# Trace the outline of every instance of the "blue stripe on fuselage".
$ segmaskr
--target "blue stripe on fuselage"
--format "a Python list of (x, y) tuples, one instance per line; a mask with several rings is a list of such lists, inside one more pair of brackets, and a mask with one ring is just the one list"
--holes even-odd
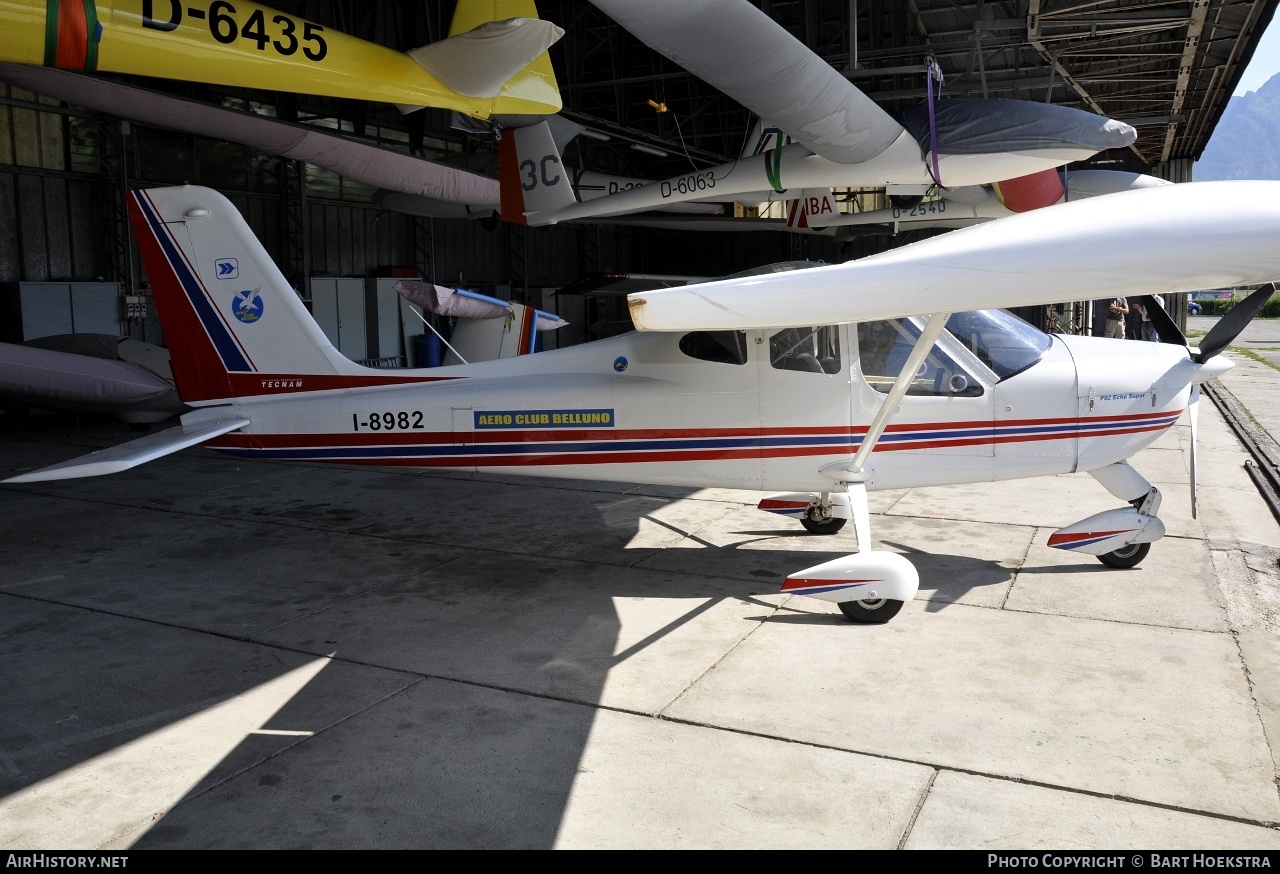
[(152, 233), (166, 257), (182, 289), (228, 372), (255, 372), (254, 368), (243, 354), (236, 340), (229, 332), (206, 295), (197, 277), (191, 272), (181, 251), (171, 238), (165, 225), (141, 192), (133, 192), (133, 196)]

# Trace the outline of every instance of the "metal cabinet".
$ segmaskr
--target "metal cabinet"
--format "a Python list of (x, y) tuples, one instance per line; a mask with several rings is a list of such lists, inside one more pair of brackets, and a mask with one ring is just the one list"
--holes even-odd
[(312, 278), (310, 284), (313, 315), (323, 332), (342, 354), (355, 361), (366, 360), (368, 347), (365, 281), (361, 278), (341, 277), (329, 278)]
[(0, 335), (5, 342), (17, 343), (48, 336), (72, 333), (101, 333), (116, 336), (121, 333), (122, 325), (121, 285), (113, 282), (21, 282), (4, 284), (0, 289), (1, 308)]
[[(409, 314), (403, 313), (404, 300), (394, 287), (399, 278), (324, 277), (311, 279), (311, 312), (324, 333), (344, 355), (352, 360), (377, 366), (405, 366), (409, 355), (406, 332), (422, 333), (421, 321)], [(411, 317), (418, 328), (405, 323)]]

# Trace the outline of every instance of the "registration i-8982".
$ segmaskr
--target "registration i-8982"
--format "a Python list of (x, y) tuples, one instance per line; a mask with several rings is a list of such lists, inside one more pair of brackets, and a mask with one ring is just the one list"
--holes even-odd
[(353, 431), (384, 431), (407, 430), (421, 430), (425, 428), (421, 411), (370, 412), (365, 419), (359, 413), (352, 413)]

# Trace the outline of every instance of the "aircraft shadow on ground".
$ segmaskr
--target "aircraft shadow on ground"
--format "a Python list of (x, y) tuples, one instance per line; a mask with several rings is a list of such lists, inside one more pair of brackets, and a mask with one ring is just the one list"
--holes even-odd
[[(11, 538), (0, 593), (12, 621), (0, 625), (0, 655), (14, 681), (1, 721), (0, 804), (9, 814), (0, 842), (20, 846), (24, 834), (72, 835), (67, 845), (157, 848), (348, 847), (553, 847), (612, 671), (663, 656), (663, 643), (727, 602), (768, 610), (742, 619), (846, 626), (840, 614), (777, 607), (777, 588), (786, 574), (849, 552), (848, 542), (818, 549), (804, 532), (773, 528), (733, 533), (754, 538), (805, 537), (810, 549), (751, 549), (690, 535), (697, 549), (631, 549), (639, 524), (688, 491), (668, 490), (660, 498), (586, 487), (557, 495), (501, 478), (455, 477), (230, 461), (241, 478), (232, 490), (198, 449), (152, 465), (147, 476), (115, 479), (109, 498), (94, 499), (92, 487), (54, 484), (0, 489), (3, 522), (54, 533), (30, 542)], [(889, 545), (909, 553), (925, 580), (942, 580), (927, 609), (938, 610), (975, 588), (1007, 583), (1012, 573), (998, 563)], [(555, 506), (559, 530), (515, 531), (520, 489), (529, 508)], [(646, 630), (623, 645), (619, 603), (666, 604), (656, 615), (639, 614)], [(696, 677), (675, 676), (656, 702), (661, 707)], [(687, 571), (654, 560), (678, 551)], [(674, 539), (682, 526), (658, 520)]]

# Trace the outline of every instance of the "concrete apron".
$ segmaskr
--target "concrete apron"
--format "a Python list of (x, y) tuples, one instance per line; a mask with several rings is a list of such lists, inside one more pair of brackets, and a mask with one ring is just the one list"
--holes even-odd
[[(1115, 503), (1088, 475), (871, 495), (876, 547), (904, 552), (921, 570), (921, 595), (887, 626), (852, 626), (826, 603), (777, 594), (783, 575), (854, 549), (853, 531), (812, 538), (795, 523), (753, 510), (757, 494), (247, 462), (195, 449), (113, 478), (0, 489), (0, 846), (8, 849), (352, 847), (715, 847), (1280, 849), (1275, 744), (1280, 737), (1280, 597), (1268, 557), (1280, 535), (1241, 467), (1243, 456), (1210, 404), (1201, 409), (1200, 519), (1189, 518), (1185, 422), (1134, 461), (1163, 490), (1169, 535), (1137, 570), (1121, 571), (1043, 545), (1051, 530)], [(48, 462), (130, 434), (0, 434), (0, 470)]]

